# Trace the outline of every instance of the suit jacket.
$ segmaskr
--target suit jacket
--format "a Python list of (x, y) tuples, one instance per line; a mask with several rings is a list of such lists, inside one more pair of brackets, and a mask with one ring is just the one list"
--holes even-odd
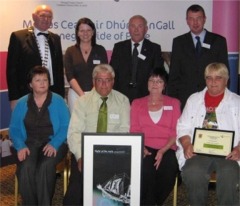
[(206, 85), (205, 83), (204, 72), (207, 65), (211, 63), (217, 62), (224, 63), (228, 68), (228, 56), (226, 39), (220, 35), (216, 34), (206, 31), (204, 43), (210, 46), (209, 48), (202, 47), (200, 57), (196, 57), (194, 43), (190, 32), (177, 37), (173, 40), (171, 62), (170, 67), (169, 80), (167, 89), (168, 95), (177, 98), (181, 101), (181, 107), (183, 108), (185, 104), (188, 97), (195, 92), (203, 90)]
[[(27, 77), (30, 69), (37, 65), (42, 65), (40, 53), (37, 45), (36, 38), (33, 31), (32, 26), (31, 28), (17, 31), (11, 34), (10, 41), (8, 49), (7, 64), (7, 79), (9, 100), (16, 100), (25, 95), (29, 93), (29, 90), (27, 81)], [(55, 92), (64, 97), (64, 83), (63, 60), (62, 51), (60, 37), (50, 31), (49, 33), (48, 41), (51, 53), (52, 65), (54, 84), (49, 88), (54, 92)]]
[(136, 80), (137, 84), (135, 88), (128, 86), (131, 81), (132, 69), (132, 57), (131, 40), (127, 40), (119, 42), (114, 45), (113, 51), (110, 63), (115, 71), (115, 81), (114, 88), (120, 92), (125, 94), (129, 99), (131, 103), (133, 99), (142, 97), (148, 95), (148, 88), (147, 84), (150, 73), (155, 67), (163, 67), (163, 62), (160, 45), (152, 42), (146, 39), (144, 39), (141, 51), (141, 53), (146, 59), (138, 58), (137, 75)]

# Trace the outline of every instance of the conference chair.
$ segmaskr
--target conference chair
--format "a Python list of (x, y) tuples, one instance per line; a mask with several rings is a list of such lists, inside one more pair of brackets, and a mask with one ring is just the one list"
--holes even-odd
[(176, 176), (175, 185), (174, 184), (173, 195), (173, 206), (177, 206), (177, 194), (178, 190), (177, 192), (178, 186), (178, 176)]
[[(63, 195), (65, 195), (67, 189), (69, 176), (70, 176), (70, 163), (69, 154), (67, 154), (65, 158), (57, 165), (56, 170), (56, 175), (62, 173), (63, 175)], [(15, 204), (13, 205), (17, 206), (18, 204), (18, 180), (16, 174), (15, 177)]]
[(59, 163), (56, 168), (56, 173), (59, 174), (63, 173), (63, 192), (64, 196), (67, 190), (68, 182), (70, 174), (70, 157), (68, 152), (66, 156), (62, 161), (62, 162)]

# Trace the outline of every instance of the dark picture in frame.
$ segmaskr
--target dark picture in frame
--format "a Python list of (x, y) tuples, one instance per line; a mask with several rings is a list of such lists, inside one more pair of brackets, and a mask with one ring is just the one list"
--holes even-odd
[(82, 135), (83, 142), (82, 146), (83, 158), (83, 205), (107, 205), (115, 206), (128, 205), (140, 205), (140, 190), (141, 170), (142, 158), (143, 138), (143, 134), (108, 134), (84, 133)]

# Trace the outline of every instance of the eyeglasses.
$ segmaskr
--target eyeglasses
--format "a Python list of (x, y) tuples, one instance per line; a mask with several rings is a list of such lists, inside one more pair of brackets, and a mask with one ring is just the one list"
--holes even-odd
[(95, 78), (95, 81), (99, 84), (106, 83), (107, 84), (111, 83), (113, 79), (111, 78), (104, 79), (100, 78)]
[(37, 16), (41, 19), (47, 19), (51, 20), (53, 17), (54, 16), (42, 14)]
[(149, 79), (148, 82), (154, 84), (154, 83), (158, 85), (162, 84), (163, 83), (165, 82), (163, 80), (159, 80)]

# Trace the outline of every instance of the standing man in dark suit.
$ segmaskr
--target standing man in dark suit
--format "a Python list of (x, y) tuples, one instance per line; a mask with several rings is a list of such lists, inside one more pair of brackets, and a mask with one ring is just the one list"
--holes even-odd
[(60, 37), (52, 32), (48, 31), (52, 23), (53, 15), (52, 9), (46, 5), (40, 5), (36, 7), (34, 12), (32, 16), (34, 22), (34, 26), (27, 29), (20, 30), (12, 33), (10, 39), (8, 50), (7, 63), (7, 80), (10, 104), (12, 109), (13, 109), (18, 99), (28, 93), (29, 93), (29, 90), (27, 82), (27, 76), (30, 69), (37, 65), (41, 65), (45, 67), (49, 70), (51, 79), (51, 85), (50, 89), (64, 97), (64, 79), (63, 64), (62, 51)]
[[(147, 95), (148, 91), (147, 84), (150, 72), (156, 67), (163, 67), (163, 62), (160, 45), (152, 42), (144, 38), (148, 30), (147, 22), (145, 18), (139, 15), (135, 15), (129, 19), (129, 31), (131, 39), (116, 43), (114, 46), (112, 55), (110, 63), (115, 71), (115, 81), (114, 88), (127, 96), (131, 103), (133, 99), (142, 97)], [(137, 54), (136, 60), (134, 57), (134, 46), (136, 44)]]
[[(168, 95), (177, 98), (181, 101), (182, 110), (189, 96), (194, 93), (202, 90), (206, 86), (205, 81), (204, 74), (204, 70), (207, 65), (214, 62), (224, 63), (228, 68), (228, 56), (226, 39), (220, 35), (212, 33), (203, 28), (206, 21), (205, 11), (201, 6), (197, 5), (192, 5), (187, 9), (186, 16), (186, 20), (188, 25), (191, 31), (175, 38), (174, 37), (172, 48), (172, 54), (171, 58), (169, 78), (168, 87)], [(200, 42), (197, 44), (198, 40), (196, 39), (199, 37)]]

